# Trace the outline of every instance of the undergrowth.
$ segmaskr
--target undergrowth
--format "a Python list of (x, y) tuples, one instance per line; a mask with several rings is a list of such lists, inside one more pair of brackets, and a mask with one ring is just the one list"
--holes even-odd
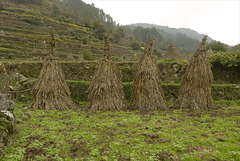
[[(20, 102), (16, 104), (15, 113), (17, 120), (17, 125), (18, 133), (13, 135), (14, 142), (4, 150), (4, 153), (0, 160), (83, 160), (179, 160), (238, 160), (240, 157), (240, 134), (239, 122), (240, 110), (240, 101), (214, 101), (219, 105), (231, 105), (219, 109), (204, 111), (183, 110), (165, 111), (155, 111), (147, 112), (131, 111), (109, 112), (108, 111), (86, 112), (81, 109), (77, 110), (57, 111), (55, 110), (49, 111), (26, 109), (27, 104)], [(84, 106), (84, 101), (80, 103)]]

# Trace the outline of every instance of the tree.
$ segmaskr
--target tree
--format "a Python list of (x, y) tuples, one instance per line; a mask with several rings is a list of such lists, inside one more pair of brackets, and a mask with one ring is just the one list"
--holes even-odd
[(0, 4), (0, 10), (4, 9), (4, 5), (1, 1)]
[(89, 16), (85, 18), (84, 26), (90, 28), (92, 27), (91, 22), (91, 20)]
[(209, 43), (206, 48), (208, 50), (209, 48), (213, 48), (211, 49), (215, 52), (223, 51), (221, 52), (226, 52), (228, 49), (227, 45), (223, 43), (222, 43), (219, 41), (214, 41), (210, 43)]
[(238, 44), (234, 46), (230, 49), (235, 52), (237, 51), (240, 51), (240, 44)]
[(95, 31), (95, 34), (97, 38), (102, 40), (105, 32), (106, 34), (107, 32), (107, 28), (102, 24), (100, 20), (98, 20), (98, 19), (93, 22), (93, 27)]
[(59, 8), (55, 5), (57, 4), (54, 4), (53, 7), (53, 16), (59, 16), (60, 12)]
[(113, 37), (113, 42), (118, 43), (120, 42), (121, 38), (121, 36), (119, 32), (115, 31), (115, 33), (114, 31), (112, 35)]
[(141, 45), (140, 42), (139, 42), (136, 40), (132, 40), (130, 43), (131, 48), (134, 50), (140, 50), (141, 49)]
[(101, 25), (102, 27), (102, 22), (98, 19), (96, 19), (93, 23), (93, 29), (98, 29)]

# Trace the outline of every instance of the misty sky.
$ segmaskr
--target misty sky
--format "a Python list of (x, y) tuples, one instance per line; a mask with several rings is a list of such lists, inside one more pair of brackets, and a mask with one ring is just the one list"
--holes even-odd
[(147, 0), (82, 0), (89, 4), (94, 3), (95, 7), (103, 9), (106, 14), (110, 14), (114, 21), (122, 25), (125, 25), (135, 23), (148, 23), (165, 26), (176, 28), (189, 28), (194, 30), (202, 34), (206, 34), (215, 40), (220, 41), (229, 45), (236, 45), (240, 43), (240, 0), (203, 0), (199, 1), (191, 0)]

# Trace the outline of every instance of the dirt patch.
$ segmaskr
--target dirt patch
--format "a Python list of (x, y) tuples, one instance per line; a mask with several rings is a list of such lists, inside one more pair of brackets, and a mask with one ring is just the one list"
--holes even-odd
[(30, 160), (35, 158), (36, 155), (44, 155), (47, 153), (41, 148), (36, 148), (32, 147), (34, 148), (27, 148), (25, 152), (26, 152), (25, 155), (26, 160)]
[(157, 154), (158, 158), (158, 160), (163, 161), (169, 160), (168, 161), (174, 160), (174, 155), (171, 153), (166, 152), (162, 152)]
[(72, 145), (70, 149), (71, 155), (72, 153), (71, 158), (74, 158), (87, 157), (91, 151), (91, 150), (87, 148), (87, 147), (84, 143), (82, 144), (72, 143)]
[(216, 139), (221, 142), (226, 142), (226, 140), (221, 138)]
[(131, 159), (124, 156), (120, 156), (118, 160), (119, 161), (130, 161)]
[(25, 138), (30, 142), (34, 141), (35, 140), (41, 140), (40, 137), (41, 136), (32, 136)]
[(148, 134), (144, 133), (143, 134), (139, 134), (147, 137), (143, 140), (148, 144), (161, 143), (166, 143), (167, 142), (168, 143), (172, 141), (171, 139), (166, 139), (159, 137), (159, 135), (155, 133)]
[(53, 145), (55, 145), (51, 148), (55, 148), (56, 147), (55, 142), (51, 141), (48, 141), (44, 143), (43, 146), (45, 147), (49, 147)]

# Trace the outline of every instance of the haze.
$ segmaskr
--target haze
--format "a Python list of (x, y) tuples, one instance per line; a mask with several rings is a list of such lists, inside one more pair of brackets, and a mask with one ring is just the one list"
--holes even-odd
[(171, 27), (174, 28), (189, 28), (194, 30), (202, 34), (208, 34), (211, 38), (229, 45), (236, 45), (240, 43), (240, 1), (236, 0), (220, 1), (213, 0), (209, 1), (204, 0), (202, 1), (192, 1), (188, 0), (184, 1), (183, 0), (177, 1), (169, 0), (171, 1), (159, 0), (160, 1), (154, 0), (120, 0), (82, 0), (89, 4), (94, 3), (95, 7), (103, 9), (106, 14), (110, 14), (114, 21), (115, 21), (121, 25), (125, 25), (135, 23), (147, 23)]

